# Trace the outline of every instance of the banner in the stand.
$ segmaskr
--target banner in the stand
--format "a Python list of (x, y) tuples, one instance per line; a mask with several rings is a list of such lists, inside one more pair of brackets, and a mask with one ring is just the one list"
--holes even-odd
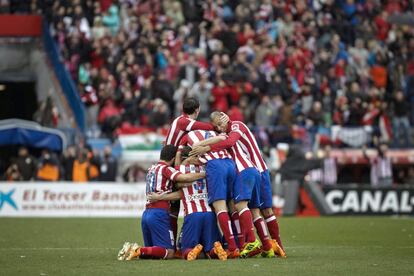
[(143, 183), (133, 185), (123, 184), (81, 184), (39, 183), (26, 183), (22, 184), (0, 184), (0, 217), (136, 217), (141, 216), (145, 208), (145, 184)]
[(323, 188), (326, 202), (329, 207), (332, 214), (345, 215), (414, 215), (414, 187), (406, 186), (407, 187), (378, 188), (350, 186), (346, 187), (336, 186), (338, 187), (327, 187)]

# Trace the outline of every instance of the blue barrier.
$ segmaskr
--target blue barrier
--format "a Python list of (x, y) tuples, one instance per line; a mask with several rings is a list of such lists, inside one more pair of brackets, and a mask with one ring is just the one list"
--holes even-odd
[(61, 61), (59, 51), (57, 46), (50, 32), (48, 23), (45, 20), (43, 23), (43, 38), (44, 46), (45, 50), (54, 69), (57, 78), (61, 86), (67, 100), (72, 110), (75, 117), (75, 120), (81, 132), (85, 131), (86, 124), (85, 117), (85, 110), (76, 86), (71, 77), (65, 66)]

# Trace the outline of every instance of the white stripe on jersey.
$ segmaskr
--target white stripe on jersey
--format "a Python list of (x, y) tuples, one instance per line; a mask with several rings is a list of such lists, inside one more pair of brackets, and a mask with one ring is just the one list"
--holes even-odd
[(232, 147), (230, 149), (230, 153), (236, 165), (237, 171), (240, 172), (248, 168), (256, 168), (243, 150), (240, 143), (239, 142), (235, 142), (237, 143)]
[(193, 125), (194, 125), (196, 121), (191, 119), (191, 121), (188, 125), (186, 129), (186, 131), (191, 131)]
[[(172, 140), (174, 136), (175, 130), (177, 126), (178, 121), (180, 117), (179, 117), (174, 120), (170, 129), (170, 133), (169, 134), (171, 135), (168, 135), (166, 143), (167, 145), (172, 144)], [(181, 134), (177, 135), (180, 136), (180, 135)]]
[(248, 157), (259, 171), (260, 172), (262, 172), (268, 169), (261, 155), (261, 152), (258, 145), (256, 140), (253, 134), (250, 130), (244, 123), (238, 121), (233, 123), (238, 124), (239, 124), (244, 128), (246, 129), (246, 133), (244, 133), (239, 129), (236, 128), (231, 130), (241, 134), (239, 141), (244, 151)]
[[(217, 133), (213, 131), (197, 130), (196, 131), (192, 131), (188, 133), (188, 137), (190, 146), (205, 140), (208, 138), (217, 136)], [(205, 163), (212, 160), (217, 159), (224, 159), (228, 158), (230, 159), (232, 158), (230, 154), (225, 150), (221, 150), (219, 151), (211, 151), (207, 153), (206, 153), (199, 157), (200, 162)]]
[[(210, 212), (212, 211), (208, 203), (208, 197), (207, 184), (205, 179), (199, 181), (194, 181), (191, 186), (185, 187), (182, 188), (182, 203), (183, 201), (185, 215), (187, 215), (196, 212)], [(179, 168), (179, 172), (186, 173), (205, 172), (204, 166), (186, 165), (181, 165)]]

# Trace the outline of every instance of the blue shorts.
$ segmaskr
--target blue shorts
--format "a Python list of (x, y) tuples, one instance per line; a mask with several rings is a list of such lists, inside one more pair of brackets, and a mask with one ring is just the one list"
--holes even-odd
[(231, 187), (233, 187), (235, 181), (237, 176), (236, 169), (234, 162), (230, 159), (213, 159), (215, 160), (208, 161), (206, 167), (206, 176), (208, 192), (208, 203), (211, 204), (216, 201), (221, 200), (226, 200), (231, 198)]
[(146, 209), (143, 214), (141, 223), (145, 246), (159, 246), (168, 249), (174, 249), (174, 239), (173, 232), (171, 229), (170, 218), (168, 210), (155, 208), (153, 209)]
[(202, 244), (205, 252), (209, 252), (214, 246), (214, 242), (221, 241), (221, 236), (217, 224), (216, 217), (214, 212), (196, 212), (185, 216), (183, 225), (182, 229), (181, 246), (182, 253), (186, 249), (193, 248), (198, 244)]
[(260, 181), (261, 183), (260, 174), (256, 168), (247, 168), (237, 174), (237, 179), (234, 186), (233, 191), (233, 198), (235, 203), (242, 201), (249, 201), (250, 208), (260, 208)]
[(272, 192), (270, 175), (269, 170), (266, 170), (261, 173), (261, 179), (260, 196), (260, 200), (262, 204), (260, 208), (260, 209), (273, 208)]

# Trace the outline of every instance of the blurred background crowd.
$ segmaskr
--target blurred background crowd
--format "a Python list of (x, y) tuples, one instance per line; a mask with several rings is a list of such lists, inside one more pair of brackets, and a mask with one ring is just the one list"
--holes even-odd
[(22, 1), (2, 0), (2, 11), (43, 14), (49, 22), (67, 67), (77, 84), (88, 113), (89, 135), (110, 137), (142, 127), (161, 128), (167, 126), (172, 117), (180, 113), (180, 104), (185, 96), (195, 96), (200, 99), (202, 110), (201, 119), (206, 119), (211, 110), (227, 111), (231, 118), (244, 121), (255, 128), (262, 143), (272, 145), (282, 140), (294, 139), (298, 129), (306, 130), (312, 145), (317, 134), (329, 133), (331, 126), (359, 127), (370, 126), (375, 145), (380, 141), (387, 142), (396, 147), (409, 147), (412, 143), (411, 126), (414, 122), (414, 27), (400, 24), (404, 18), (397, 16), (400, 12), (413, 11), (413, 0), (311, 0), (282, 1), (276, 0), (195, 1), (125, 0)]

